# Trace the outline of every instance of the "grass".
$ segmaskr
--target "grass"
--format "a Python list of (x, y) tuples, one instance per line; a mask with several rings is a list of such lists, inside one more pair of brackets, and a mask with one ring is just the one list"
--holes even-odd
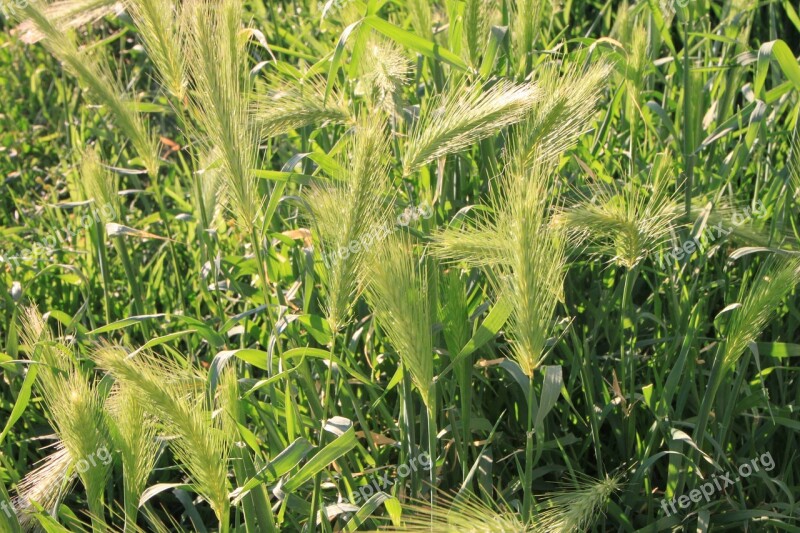
[[(6, 4), (0, 19), (0, 462), (0, 531), (108, 532), (448, 531), (793, 531), (800, 527), (796, 361), (800, 354), (800, 146), (797, 139), (800, 19), (791, 3), (769, 0), (504, 2), (497, 0), (384, 2), (293, 0), (127, 0), (121, 10), (107, 0), (61, 0), (54, 3)], [(707, 499), (691, 498), (709, 478), (733, 474), (738, 480)], [(738, 467), (769, 453), (775, 468), (739, 476)], [(662, 503), (676, 499), (679, 513), (665, 513)], [(419, 468), (422, 454), (431, 455), (431, 469)]]

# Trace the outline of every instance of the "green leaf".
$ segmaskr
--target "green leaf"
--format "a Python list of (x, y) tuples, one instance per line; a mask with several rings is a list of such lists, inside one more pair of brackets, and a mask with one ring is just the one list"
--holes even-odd
[(30, 364), (27, 374), (23, 382), (15, 404), (3, 430), (0, 434), (0, 444), (2, 442), (10, 430), (23, 414), (29, 403), (33, 384), (36, 378), (38, 371), (38, 366), (35, 364)]
[(442, 61), (462, 71), (468, 71), (469, 67), (461, 58), (449, 50), (441, 46), (398, 27), (374, 15), (363, 18), (362, 22), (396, 42), (429, 58)]
[(129, 317), (118, 321), (116, 321), (88, 332), (88, 335), (98, 335), (104, 333), (106, 333), (120, 329), (124, 329), (132, 325), (158, 318), (164, 318), (166, 315), (162, 313), (160, 314), (142, 315)]
[(496, 337), (499, 331), (503, 326), (509, 317), (512, 311), (511, 305), (507, 298), (501, 297), (495, 304), (487, 316), (473, 336), (454, 358), (448, 366), (436, 379), (440, 379), (448, 373), (453, 367), (456, 364), (464, 358), (469, 356), (488, 342)]
[[(347, 453), (356, 446), (357, 442), (354, 429), (349, 419), (349, 428), (315, 455), (293, 476), (281, 487), (282, 491), (288, 493), (293, 492), (299, 488), (307, 481), (334, 461)], [(340, 417), (335, 417), (326, 425), (326, 429), (331, 426), (331, 422), (341, 420), (347, 420)]]
[(230, 495), (233, 505), (237, 504), (247, 493), (260, 485), (273, 482), (297, 466), (314, 447), (304, 438), (298, 438), (264, 467), (260, 469), (258, 473), (239, 488), (235, 489)]
[(540, 405), (536, 415), (534, 430), (537, 433), (541, 431), (541, 426), (545, 417), (554, 407), (561, 392), (563, 385), (563, 380), (562, 367), (558, 365), (544, 367), (544, 381), (541, 394)]
[(284, 352), (281, 358), (283, 360), (288, 360), (300, 357), (309, 357), (321, 359), (330, 359), (353, 376), (366, 385), (372, 385), (371, 380), (360, 372), (354, 369), (343, 362), (337, 357), (328, 351), (316, 348), (305, 347), (301, 348), (295, 348)]
[(777, 62), (785, 76), (792, 82), (796, 89), (800, 89), (800, 66), (790, 49), (784, 41), (780, 40), (775, 40), (763, 44), (760, 48), (758, 54), (757, 70), (754, 82), (754, 94), (761, 96), (762, 91), (770, 63), (770, 59), (774, 59)]
[(344, 531), (350, 532), (355, 531), (374, 513), (381, 504), (384, 504), (393, 520), (395, 525), (400, 525), (391, 514), (390, 507), (400, 506), (400, 502), (394, 497), (384, 492), (378, 492), (368, 499), (359, 509), (348, 522), (345, 526)]

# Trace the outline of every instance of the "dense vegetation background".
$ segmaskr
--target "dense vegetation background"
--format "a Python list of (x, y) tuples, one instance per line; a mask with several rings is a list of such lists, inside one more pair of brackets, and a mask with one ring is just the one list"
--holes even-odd
[(797, 142), (800, 16), (789, 0), (563, 1), (442, 0), (438, 1), (60, 0), (51, 4), (4, 0), (0, 51), (0, 531), (349, 531), (383, 528), (404, 531), (799, 531), (800, 357), (800, 146)]

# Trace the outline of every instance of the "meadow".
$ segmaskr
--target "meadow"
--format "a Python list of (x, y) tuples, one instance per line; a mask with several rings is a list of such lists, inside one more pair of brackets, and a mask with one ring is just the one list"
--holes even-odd
[(798, 5), (788, 0), (405, 0), (0, 0), (0, 533), (25, 532), (513, 532), (800, 531), (800, 184)]

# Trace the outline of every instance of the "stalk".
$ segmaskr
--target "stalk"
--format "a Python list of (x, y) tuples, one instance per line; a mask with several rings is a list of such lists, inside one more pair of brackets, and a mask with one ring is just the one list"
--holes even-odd
[[(626, 448), (630, 453), (635, 443), (634, 435), (635, 431), (635, 412), (633, 408), (635, 401), (635, 373), (636, 369), (633, 346), (636, 334), (635, 319), (633, 311), (632, 292), (636, 277), (636, 267), (626, 270), (624, 280), (622, 310), (623, 327), (620, 342), (621, 351), (622, 383), (628, 389), (629, 395), (628, 401), (631, 408), (628, 424), (628, 431), (626, 437)], [(626, 338), (624, 324), (626, 317), (631, 323), (631, 341), (630, 346), (626, 346)]]
[[(261, 248), (261, 240), (258, 236), (256, 229), (252, 227), (250, 236), (258, 264), (259, 270), (259, 276), (261, 277), (264, 302), (269, 320), (270, 330), (274, 330), (276, 323), (270, 304), (270, 297), (269, 299), (270, 290), (266, 267), (264, 262), (263, 255)], [(276, 341), (276, 345), (279, 354), (283, 352), (280, 343)]]
[(436, 404), (435, 385), (433, 385), (430, 392), (430, 396), (427, 408), (427, 417), (428, 450), (430, 466), (429, 471), (430, 493), (430, 503), (432, 509), (434, 506), (434, 498), (436, 486), (436, 465), (437, 449), (436, 445), (437, 437), (436, 410)]
[(135, 531), (138, 512), (138, 502), (127, 483), (127, 481), (123, 490), (124, 492), (124, 501), (123, 505), (124, 513), (124, 526), (123, 531), (127, 533), (128, 532)]
[(471, 376), (472, 368), (470, 358), (465, 358), (457, 372), (458, 376), (460, 393), (462, 432), (462, 481), (467, 478), (469, 470), (469, 443), (471, 436), (471, 430), (470, 426), (471, 416)]
[(534, 374), (529, 377), (529, 385), (527, 397), (527, 413), (526, 436), (525, 464), (523, 484), (523, 502), (522, 515), (523, 523), (529, 523), (532, 516), (533, 505), (532, 486), (533, 479), (534, 445), (533, 431), (534, 427)]
[(105, 250), (103, 236), (106, 231), (102, 222), (97, 222), (94, 226), (94, 230), (92, 234), (97, 252), (97, 258), (100, 269), (103, 286), (105, 309), (105, 323), (110, 325), (111, 321), (110, 281), (108, 271), (107, 258)]
[(229, 518), (230, 512), (230, 505), (228, 500), (226, 500), (221, 511), (218, 515), (219, 523), (219, 533), (229, 533), (230, 529), (230, 522)]
[[(173, 269), (175, 273), (176, 287), (178, 291), (179, 300), (182, 304), (185, 300), (182, 285), (182, 281), (180, 278), (180, 272), (174, 247), (174, 240), (170, 229), (162, 192), (160, 187), (156, 185), (154, 188), (159, 212), (168, 240), (168, 247)], [(155, 180), (151, 178), (154, 184)], [(172, 296), (167, 297), (171, 299)], [(169, 295), (169, 291), (166, 293)]]
[(685, 190), (685, 209), (686, 217), (690, 217), (691, 211), (691, 203), (693, 184), (693, 155), (689, 153), (689, 124), (690, 100), (689, 49), (689, 25), (688, 18), (684, 14), (683, 28), (684, 32), (683, 85), (683, 148), (684, 172), (686, 177)]
[(91, 516), (92, 531), (96, 533), (101, 533), (105, 532), (107, 526), (103, 517), (105, 510), (102, 501), (102, 492), (98, 495), (89, 497), (88, 502), (89, 511)]
[[(410, 376), (404, 365), (400, 367), (403, 374), (401, 390), (401, 404), (403, 411), (403, 419), (404, 423), (401, 427), (402, 437), (405, 443), (406, 451), (406, 461), (409, 461), (414, 455), (415, 439), (413, 419), (413, 397), (411, 391)], [(419, 496), (420, 484), (419, 476), (414, 468), (412, 469), (411, 476), (411, 493), (412, 497)]]
[[(331, 339), (324, 391), (324, 399), (322, 409), (322, 414), (319, 438), (319, 449), (323, 448), (325, 444), (325, 433), (324, 426), (328, 418), (330, 406), (330, 392), (332, 379), (333, 363), (333, 359), (335, 351), (335, 334), (333, 334)], [(316, 521), (316, 517), (321, 500), (321, 488), (322, 472), (315, 474), (314, 488), (313, 492), (309, 528), (313, 527)], [(327, 522), (322, 519), (323, 528), (327, 530)]]
[[(126, 242), (123, 236), (119, 235), (115, 237), (115, 244), (122, 261), (124, 269), (128, 278), (129, 284), (133, 297), (133, 304), (137, 315), (141, 316), (145, 314), (141, 288), (139, 282), (139, 278), (136, 274), (133, 268)], [(145, 321), (141, 321), (141, 326), (146, 338), (150, 338), (150, 331)]]

